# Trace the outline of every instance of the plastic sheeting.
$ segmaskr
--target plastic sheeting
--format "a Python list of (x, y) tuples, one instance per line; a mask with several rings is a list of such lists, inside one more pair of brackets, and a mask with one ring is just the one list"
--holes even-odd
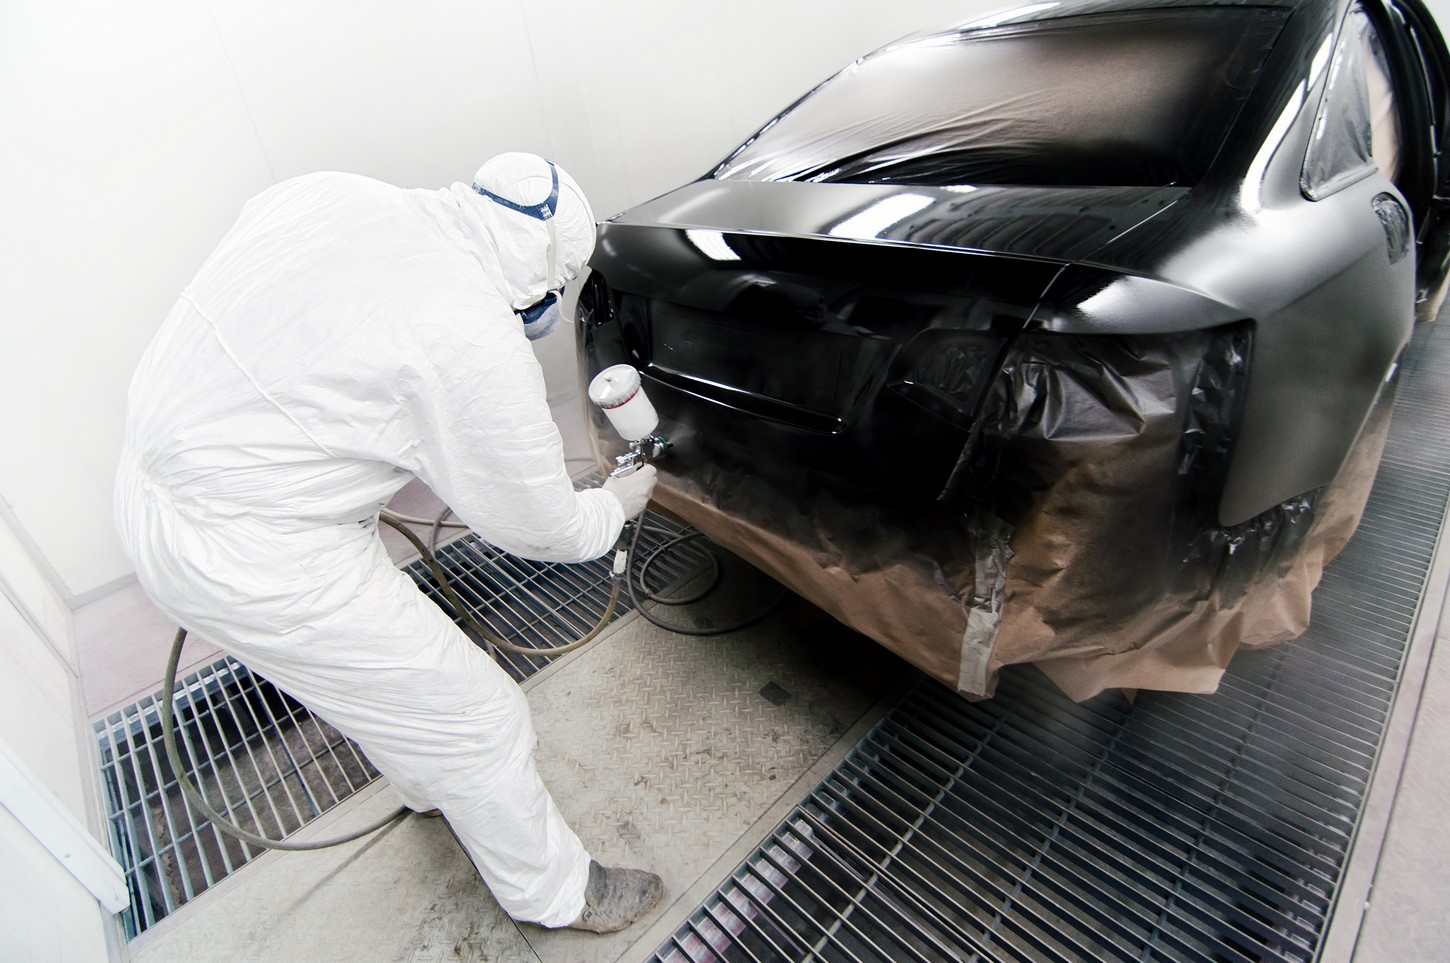
[(1316, 119), (1315, 132), (1305, 159), (1302, 186), (1307, 196), (1319, 200), (1377, 168), (1387, 178), (1393, 180), (1399, 170), (1400, 134), (1387, 59), (1378, 36), (1366, 13), (1357, 6), (1348, 13), (1331, 62), (1327, 90)]
[(885, 48), (844, 69), (773, 121), (715, 170), (715, 178), (909, 184), (1045, 184), (1087, 186), (1193, 184), (1206, 170), (1242, 105), (1285, 19), (1282, 10), (1220, 7), (1076, 16), (1021, 25), (938, 34)]
[(1033, 661), (1075, 700), (1113, 687), (1211, 692), (1236, 649), (1286, 641), (1307, 628), (1312, 593), (1325, 563), (1343, 546), (1359, 521), (1387, 429), (1390, 391), (1386, 390), (1337, 480), (1229, 529), (1216, 523), (1217, 494), (1227, 465), (1250, 345), (1247, 325), (1154, 338), (1082, 337), (1029, 332), (1018, 337), (992, 387), (947, 492), (937, 501), (908, 502), (776, 460), (748, 462), (711, 448), (707, 439), (664, 421), (679, 443), (661, 468), (657, 502), (835, 616), (968, 696), (990, 696), (998, 669)]

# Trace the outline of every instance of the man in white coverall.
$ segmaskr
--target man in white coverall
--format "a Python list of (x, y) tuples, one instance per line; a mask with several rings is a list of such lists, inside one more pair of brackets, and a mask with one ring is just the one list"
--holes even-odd
[(593, 215), (578, 185), (554, 164), (532, 154), (504, 154), (485, 163), (473, 182), (436, 191), (401, 189), (359, 176), (323, 172), (286, 181), (254, 198), (176, 304), (141, 361), (130, 389), (126, 440), (117, 481), (117, 525), (145, 590), (180, 625), (216, 643), (357, 741), (411, 809), (440, 809), (500, 904), (518, 920), (604, 932), (622, 928), (656, 905), (663, 890), (651, 872), (599, 867), (564, 820), (535, 772), (535, 736), (525, 698), (515, 683), (392, 564), (377, 533), (377, 511), (409, 480), (420, 477), (483, 539), (526, 558), (574, 563), (611, 550), (627, 518), (643, 510), (654, 485), (652, 469), (579, 493), (572, 486), (529, 336), (557, 319), (556, 296), (590, 258), (596, 233)]

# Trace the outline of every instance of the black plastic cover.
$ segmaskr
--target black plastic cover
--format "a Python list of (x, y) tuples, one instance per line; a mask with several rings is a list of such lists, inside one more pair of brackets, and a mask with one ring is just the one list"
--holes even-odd
[(1204, 173), (1239, 111), (1283, 23), (1282, 9), (1173, 9), (1064, 18), (994, 29), (944, 33), (892, 46), (860, 60), (814, 90), (740, 148), (715, 171), (715, 178), (945, 185), (1017, 184), (1092, 186), (1193, 184)]

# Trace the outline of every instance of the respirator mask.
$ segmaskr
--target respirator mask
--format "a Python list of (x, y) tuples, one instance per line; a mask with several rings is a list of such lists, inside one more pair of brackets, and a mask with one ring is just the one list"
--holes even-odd
[(526, 337), (530, 340), (538, 340), (551, 332), (561, 318), (560, 299), (563, 293), (563, 288), (546, 293), (545, 297), (533, 305), (515, 312), (522, 320)]
[[(557, 208), (559, 185), (557, 169), (552, 162), (547, 161), (551, 177), (551, 190), (549, 196), (539, 204), (520, 204), (473, 184), (472, 189), (481, 196), (517, 212), (544, 222), (548, 233), (546, 280), (551, 282), (555, 275), (557, 242), (554, 220)], [(563, 286), (548, 291), (542, 299), (530, 306), (515, 310), (523, 322), (525, 335), (531, 340), (537, 340), (547, 335), (556, 327), (561, 315), (559, 304)]]

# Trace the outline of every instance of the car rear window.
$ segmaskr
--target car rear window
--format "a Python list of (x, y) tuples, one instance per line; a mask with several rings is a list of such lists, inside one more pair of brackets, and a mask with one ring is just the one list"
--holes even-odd
[(1189, 8), (1062, 18), (1006, 27), (956, 30), (888, 47), (855, 63), (808, 94), (738, 149), (712, 175), (719, 179), (937, 185), (1019, 184), (1089, 186), (1190, 186), (1201, 177), (1222, 144), (1283, 25), (1283, 11), (1263, 8)]

